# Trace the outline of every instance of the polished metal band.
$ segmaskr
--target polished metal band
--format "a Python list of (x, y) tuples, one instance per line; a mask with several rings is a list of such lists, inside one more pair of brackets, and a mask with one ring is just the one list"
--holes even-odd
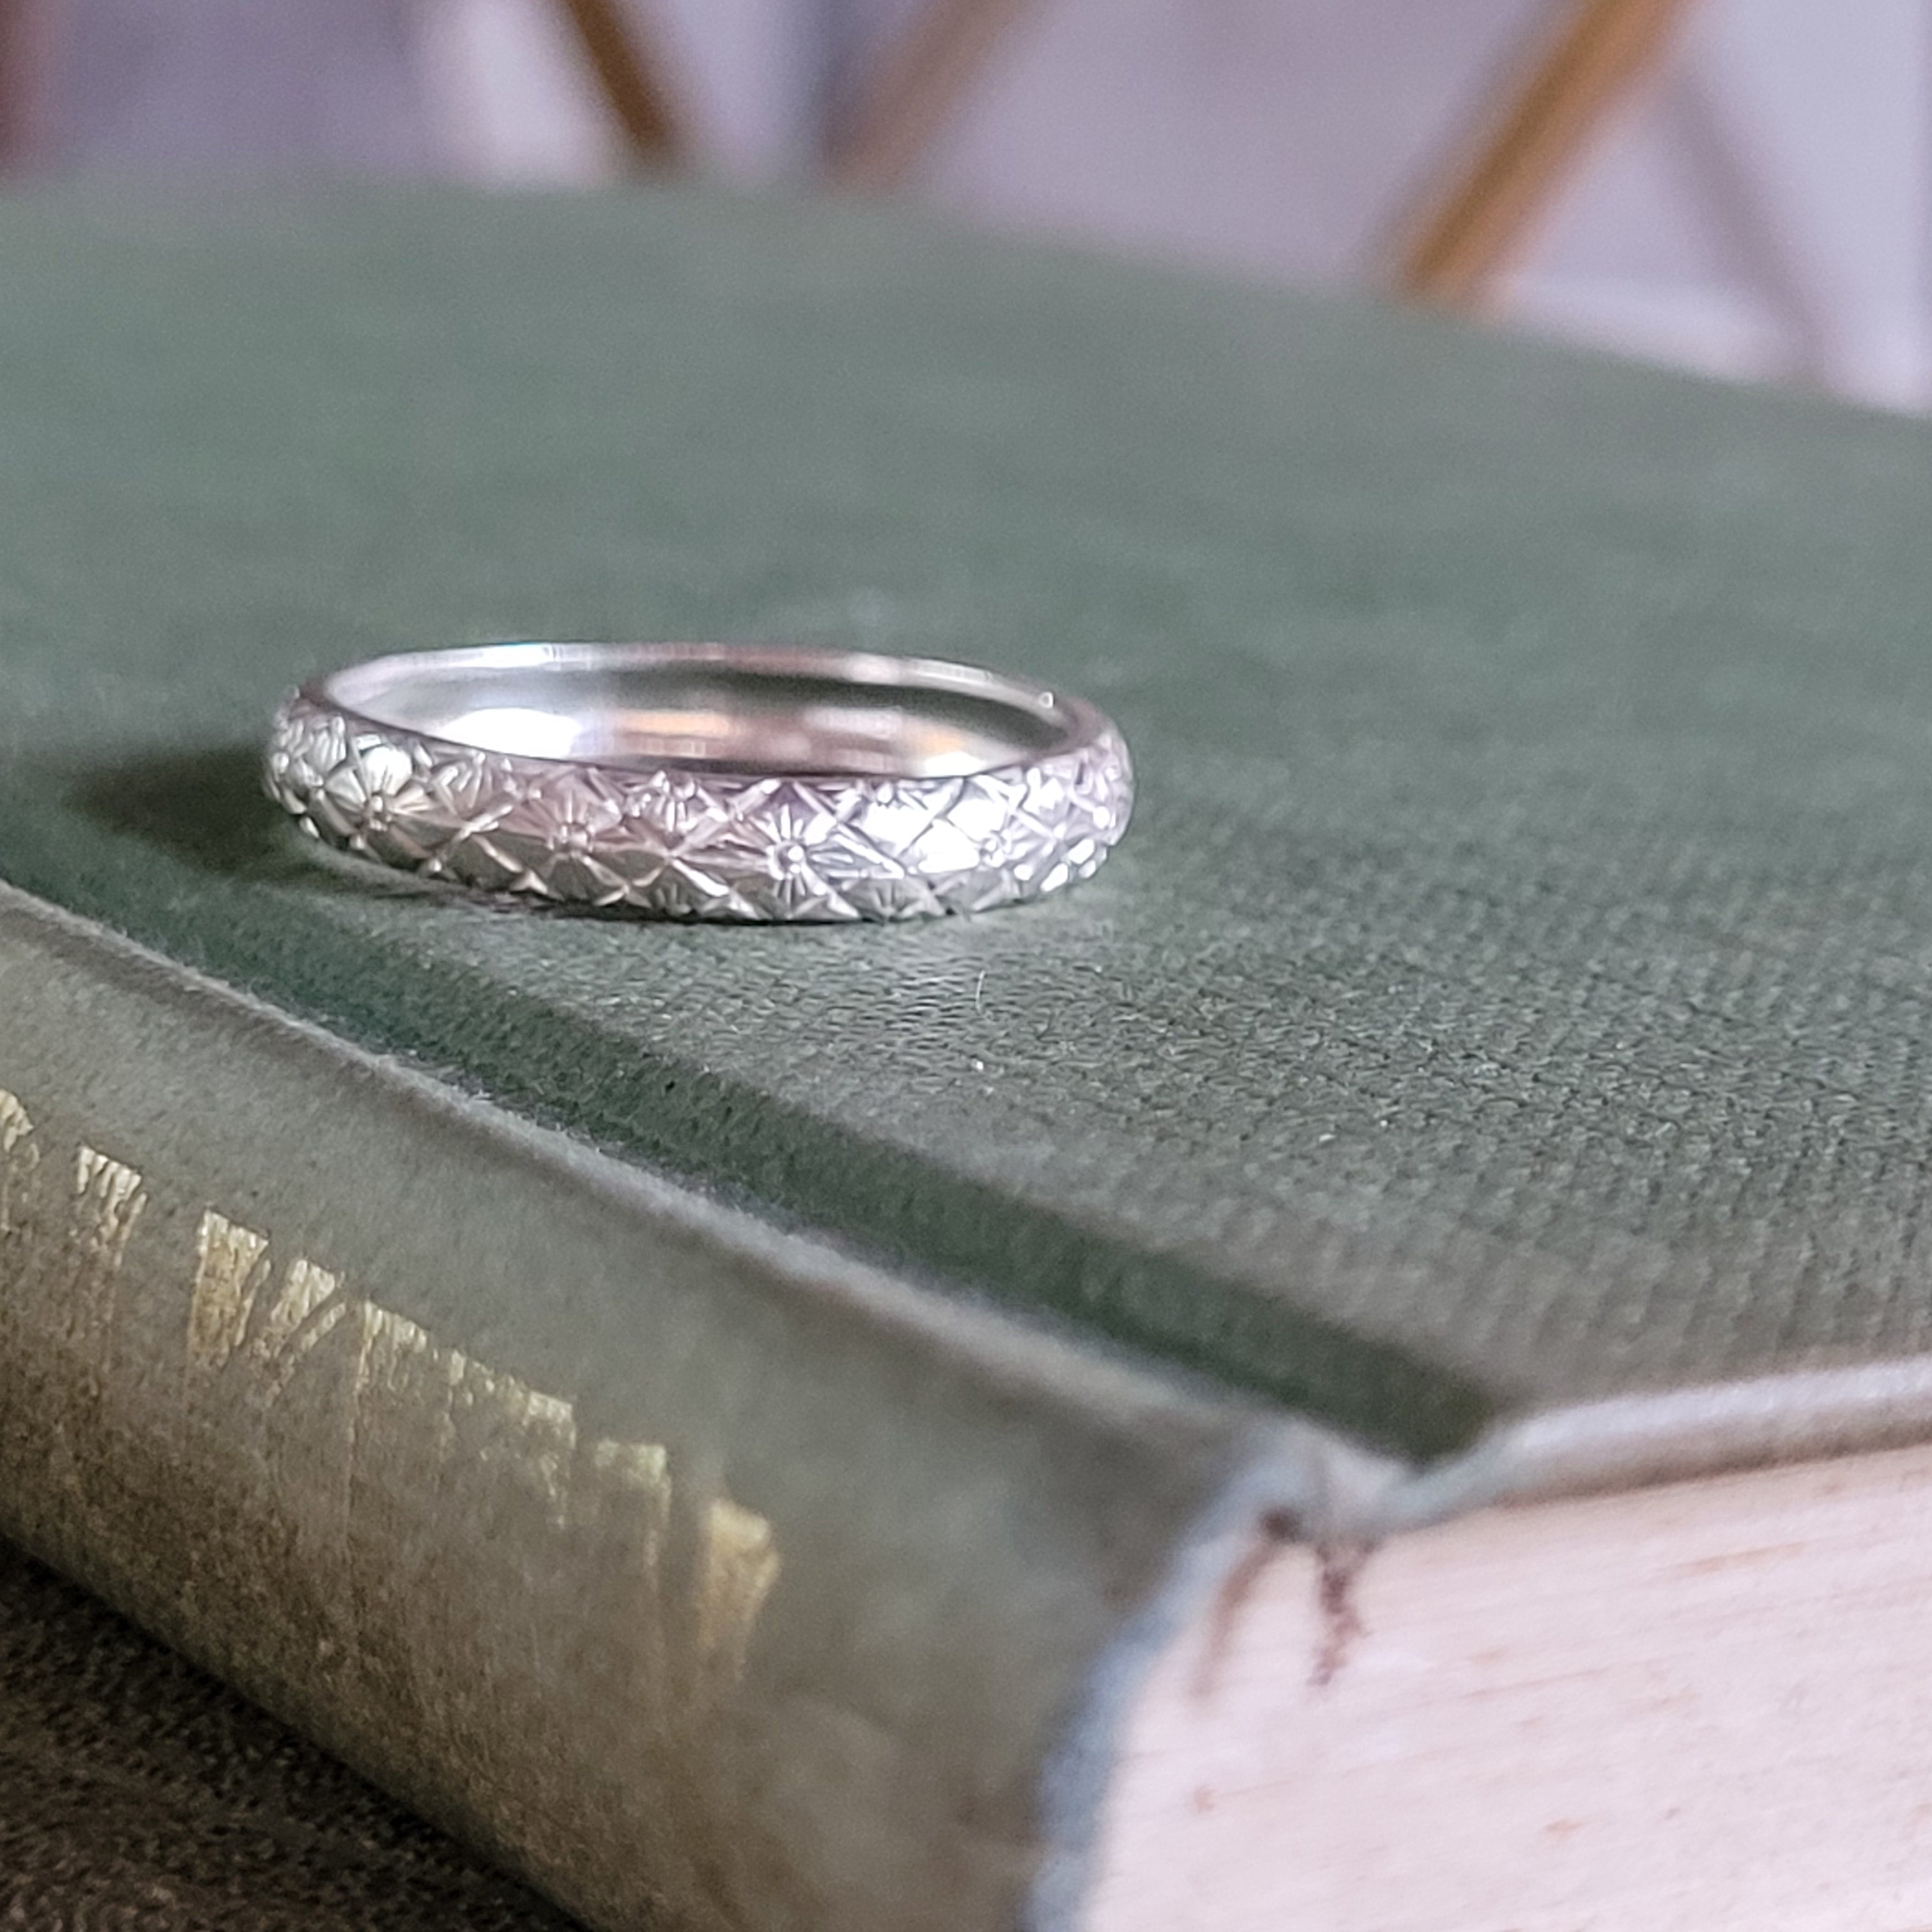
[(392, 866), (494, 891), (654, 916), (770, 922), (886, 919), (983, 908), (1037, 896), (1094, 873), (1125, 828), (1132, 798), (1130, 764), (1118, 732), (1082, 700), (965, 665), (864, 654), (708, 644), (530, 644), (424, 652), (373, 661), (304, 686), (278, 713), (266, 762), (268, 792), (319, 839)]

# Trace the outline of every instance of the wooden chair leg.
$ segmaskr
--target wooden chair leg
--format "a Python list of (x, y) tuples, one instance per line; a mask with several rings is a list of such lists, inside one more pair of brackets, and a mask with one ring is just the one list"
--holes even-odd
[(1688, 0), (1574, 0), (1551, 43), (1494, 99), (1474, 148), (1424, 194), (1400, 250), (1396, 280), (1400, 292), (1412, 300), (1478, 312), (1492, 302), (1504, 274), (1525, 249), (1538, 221), (1594, 142), (1663, 58)]
[[(1432, 182), (1405, 231), (1396, 280), (1409, 298), (1472, 310), (1482, 308), (1588, 149), (1662, 58), (1689, 0), (1574, 0), (1552, 41), (1500, 92), (1472, 152), (1460, 158), (1448, 178)], [(986, 67), (1002, 36), (1026, 8), (1027, 0), (934, 0), (886, 56), (832, 144), (828, 173), (835, 185), (880, 190), (900, 184)]]
[(590, 63), (601, 92), (617, 122), (634, 162), (641, 169), (662, 171), (681, 166), (688, 158), (686, 141), (662, 71), (646, 50), (643, 34), (620, 0), (561, 0), (562, 6)]
[(47, 22), (44, 0), (0, 0), (0, 173), (15, 171), (29, 163), (40, 146), (44, 130), (41, 125)]
[(934, 0), (884, 56), (855, 106), (833, 135), (829, 158), (828, 176), (834, 185), (876, 191), (896, 187), (904, 179), (982, 72), (1003, 35), (1026, 9), (1029, 0)]

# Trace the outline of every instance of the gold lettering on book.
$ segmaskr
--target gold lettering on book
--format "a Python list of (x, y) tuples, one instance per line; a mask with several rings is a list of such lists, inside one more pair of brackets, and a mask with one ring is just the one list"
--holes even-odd
[[(673, 1446), (586, 1426), (590, 1405), (448, 1342), (422, 1320), (358, 1293), (356, 1279), (211, 1206), (196, 1214), (122, 1160), (75, 1142), (69, 1170), (18, 1095), (0, 1089), (0, 1323), (34, 1344), (0, 1357), (26, 1365), (36, 1396), (19, 1436), (35, 1538), (47, 1546), (119, 1562), (125, 1593), (248, 1664), (257, 1677), (379, 1714), (431, 1742), (481, 1806), (575, 1752), (621, 1768), (631, 1830), (660, 1834), (667, 1868), (688, 1867), (675, 1891), (712, 1898), (735, 1854), (710, 1837), (709, 1820), (730, 1810), (721, 1714), (742, 1682), (782, 1565), (772, 1523), (732, 1497), (707, 1458), (686, 1465)], [(167, 1456), (145, 1459), (117, 1438), (128, 1426), (157, 1437), (173, 1435)], [(178, 1380), (157, 1377), (151, 1347), (171, 1333)]]
[(644, 1543), (646, 1570), (654, 1576), (659, 1567), (664, 1540), (668, 1533), (671, 1495), (668, 1450), (660, 1444), (599, 1439), (590, 1444), (589, 1459), (594, 1487), (598, 1490), (618, 1490), (633, 1497), (648, 1532)]
[(780, 1565), (770, 1522), (724, 1497), (712, 1499), (705, 1511), (697, 1600), (697, 1671), (699, 1702), (708, 1706), (720, 1701), (736, 1687), (743, 1673), (752, 1632), (767, 1595), (777, 1580)]
[(26, 1213), (25, 1198), (39, 1160), (39, 1148), (33, 1137), (33, 1125), (22, 1104), (14, 1094), (0, 1088), (0, 1238), (22, 1228)]
[(83, 1145), (78, 1150), (69, 1239), (72, 1267), (68, 1282), (65, 1321), (66, 1339), (96, 1358), (97, 1366), (104, 1365), (120, 1268), (135, 1225), (148, 1199), (140, 1173), (92, 1148)]
[(212, 1210), (202, 1216), (196, 1237), (196, 1262), (190, 1305), (187, 1352), (190, 1368), (207, 1373), (220, 1370), (238, 1353), (244, 1354), (254, 1370), (254, 1392), (262, 1402), (272, 1402), (284, 1392), (303, 1358), (351, 1312), (352, 1302), (340, 1295), (337, 1276), (299, 1256), (288, 1266), (280, 1288), (258, 1321), (256, 1308), (268, 1275), (268, 1238)]
[(588, 1444), (587, 1478), (573, 1491), (572, 1516), (587, 1530), (608, 1516), (630, 1525), (634, 1566), (633, 1574), (640, 1645), (640, 1673), (646, 1696), (661, 1710), (665, 1703), (670, 1667), (664, 1606), (666, 1551), (673, 1525), (673, 1491), (668, 1450), (661, 1444), (600, 1438)]
[(662, 1444), (599, 1438), (580, 1442), (574, 1404), (438, 1341), (418, 1322), (372, 1300), (346, 1294), (337, 1274), (300, 1256), (290, 1263), (272, 1300), (265, 1293), (273, 1270), (268, 1237), (209, 1210), (199, 1226), (186, 1343), (190, 1368), (203, 1375), (238, 1374), (254, 1401), (272, 1407), (286, 1391), (313, 1351), (345, 1320), (354, 1320), (356, 1340), (349, 1389), (345, 1484), (382, 1459), (404, 1462), (418, 1480), (512, 1484), (538, 1502), (562, 1558), (590, 1537), (620, 1535), (639, 1595), (639, 1678), (656, 1701), (679, 1683), (676, 1701), (683, 1713), (698, 1716), (728, 1695), (742, 1676), (755, 1624), (780, 1568), (773, 1532), (766, 1520), (724, 1496), (697, 1504), (688, 1603), (680, 1610), (667, 1598), (666, 1565), (677, 1495), (668, 1450)]
[(540, 1496), (554, 1524), (562, 1528), (566, 1520), (568, 1482), (578, 1442), (574, 1407), (566, 1400), (534, 1389), (518, 1378), (457, 1354), (460, 1369), (452, 1392), (450, 1413), (455, 1445), (482, 1468), (501, 1469), (513, 1480), (519, 1480)]
[(188, 1360), (192, 1368), (208, 1372), (220, 1368), (244, 1342), (258, 1282), (268, 1246), (267, 1238), (211, 1210), (202, 1216), (196, 1237), (196, 1264), (191, 1288), (188, 1340)]
[(336, 1276), (299, 1256), (291, 1263), (252, 1350), (263, 1399), (272, 1402), (282, 1394), (302, 1362), (357, 1305), (340, 1293)]
[(361, 1337), (356, 1367), (352, 1407), (358, 1417), (364, 1412), (374, 1390), (398, 1386), (406, 1379), (410, 1365), (430, 1355), (433, 1348), (426, 1331), (406, 1318), (367, 1300), (362, 1304)]
[[(353, 1276), (212, 1205), (185, 1218), (136, 1168), (94, 1144), (74, 1144), (65, 1174), (21, 1097), (0, 1089), (0, 1316), (64, 1357), (36, 1436), (46, 1536), (55, 1541), (83, 1521), (120, 1536), (154, 1520), (154, 1541), (125, 1543), (147, 1588), (291, 1682), (318, 1669), (369, 1706), (394, 1706), (473, 1766), (478, 1788), (513, 1788), (525, 1773), (518, 1738), (542, 1738), (551, 1709), (597, 1731), (668, 1819), (713, 1771), (718, 1714), (741, 1684), (781, 1564), (772, 1524), (728, 1493), (707, 1460), (687, 1469), (670, 1445), (586, 1427), (584, 1403), (442, 1339), (438, 1325), (360, 1293)], [(172, 1328), (179, 1350), (173, 1458), (160, 1482), (109, 1448), (118, 1418), (152, 1429), (158, 1382), (141, 1342)], [(565, 1682), (597, 1687), (588, 1706), (544, 1702)], [(504, 1699), (533, 1700), (506, 1730)]]

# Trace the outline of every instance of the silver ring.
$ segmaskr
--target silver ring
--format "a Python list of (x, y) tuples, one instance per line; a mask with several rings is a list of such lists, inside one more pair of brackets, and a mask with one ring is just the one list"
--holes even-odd
[(858, 653), (706, 644), (609, 644), (534, 643), (430, 652), (375, 659), (310, 682), (277, 714), (266, 758), (266, 789), (314, 837), (389, 866), (495, 892), (658, 916), (766, 922), (886, 919), (976, 910), (1036, 897), (1092, 874), (1126, 828), (1133, 785), (1126, 746), (1108, 719), (1082, 700), (998, 674), (950, 663)]

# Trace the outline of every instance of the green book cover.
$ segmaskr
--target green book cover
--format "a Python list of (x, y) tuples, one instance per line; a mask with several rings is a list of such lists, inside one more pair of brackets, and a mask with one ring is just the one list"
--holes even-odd
[[(1931, 444), (1922, 425), (1706, 386), (1345, 304), (976, 240), (874, 212), (680, 194), (562, 200), (369, 194), (229, 202), (58, 192), (0, 208), (0, 1134), (7, 1136), (8, 1530), (601, 1924), (1066, 1923), (1119, 1662), (1204, 1586), (1186, 1552), (1257, 1514), (1365, 1539), (1486, 1501), (1927, 1433), (1923, 964), (1932, 947)], [(500, 638), (774, 638), (986, 662), (1082, 692), (1120, 722), (1140, 776), (1136, 824), (1096, 880), (1036, 908), (886, 928), (722, 929), (528, 914), (316, 859), (259, 796), (258, 749), (273, 704), (298, 676), (378, 652)], [(626, 1652), (590, 1643), (648, 1603)]]
[(573, 1922), (381, 1795), (342, 1766), (37, 1563), (0, 1545), (0, 1902), (17, 1925), (34, 1928), (128, 1922), (161, 1932), (566, 1932)]

